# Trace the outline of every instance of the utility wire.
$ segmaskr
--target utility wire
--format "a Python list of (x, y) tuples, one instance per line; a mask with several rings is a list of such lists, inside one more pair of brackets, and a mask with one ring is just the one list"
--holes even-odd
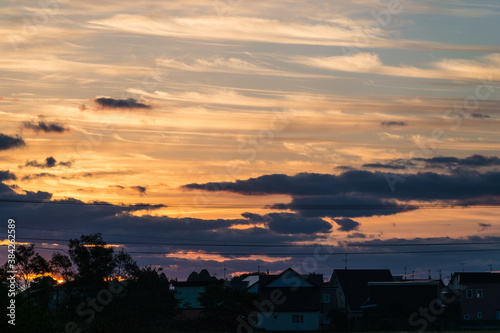
[[(460, 207), (464, 208), (469, 207), (496, 208), (500, 207), (500, 202), (489, 202), (487, 203), (476, 203), (472, 204), (468, 203), (438, 204), (380, 204), (376, 205), (338, 204), (305, 204), (301, 205), (291, 204), (283, 204), (283, 209), (400, 209), (436, 209)], [(215, 208), (272, 208), (268, 205), (234, 204), (205, 203), (201, 205), (189, 204), (174, 204), (164, 205), (146, 204), (122, 205), (105, 202), (91, 202), (87, 203), (79, 201), (72, 201), (58, 200), (54, 201), (38, 200), (0, 199), (0, 202), (13, 203), (41, 204), (60, 205), (72, 205), (95, 206), (111, 206), (119, 208), (168, 208), (189, 207), (196, 208), (197, 206)], [(278, 209), (279, 207), (274, 207)]]
[[(318, 253), (307, 252), (287, 253), (282, 253), (278, 252), (274, 253), (264, 252), (209, 252), (203, 253), (190, 251), (178, 253), (174, 252), (158, 251), (130, 251), (129, 254), (146, 254), (167, 255), (176, 254), (180, 255), (184, 254), (209, 255), (234, 256), (247, 256), (251, 255), (270, 256), (314, 256)], [(340, 252), (328, 253), (328, 255), (340, 255), (345, 256), (346, 254), (351, 255), (387, 255), (410, 254), (421, 254), (444, 253), (456, 253), (479, 252), (493, 252), (500, 251), (499, 247), (494, 249), (479, 249), (445, 250), (435, 250), (413, 251), (383, 252)], [(45, 247), (35, 247), (39, 249), (50, 250), (59, 250), (63, 251), (65, 249)]]
[[(253, 244), (249, 243), (245, 244), (229, 244), (225, 243), (221, 244), (209, 243), (172, 243), (150, 242), (117, 241), (111, 241), (110, 244), (116, 244), (120, 245), (124, 244), (135, 245), (148, 245), (171, 246), (196, 246), (219, 247), (279, 247), (302, 248), (322, 246), (337, 246), (339, 245), (317, 244)], [(374, 244), (352, 243), (345, 245), (352, 247), (389, 247), (412, 246), (459, 246), (482, 245), (495, 245), (500, 244), (500, 241), (488, 241), (484, 242), (459, 242), (437, 243), (425, 243), (387, 244)], [(34, 241), (65, 242), (68, 240), (57, 238), (44, 238), (22, 237), (18, 237), (17, 240)]]

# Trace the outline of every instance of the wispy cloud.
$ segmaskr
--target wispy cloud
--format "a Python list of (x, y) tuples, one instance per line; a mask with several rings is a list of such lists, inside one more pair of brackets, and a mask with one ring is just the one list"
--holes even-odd
[(477, 60), (463, 59), (445, 59), (430, 64), (429, 68), (421, 68), (409, 66), (392, 66), (383, 64), (378, 54), (361, 52), (353, 55), (326, 57), (297, 57), (292, 60), (293, 62), (313, 67), (336, 71), (347, 72), (366, 73), (390, 76), (396, 76), (418, 78), (437, 79), (460, 80), (472, 80), (476, 81), (486, 78), (491, 78), (492, 81), (500, 80), (500, 75), (498, 68), (500, 65), (500, 54), (492, 54), (482, 57)]
[(39, 162), (35, 160), (28, 161), (25, 163), (25, 167), (47, 168), (53, 168), (57, 166), (66, 167), (71, 167), (73, 163), (73, 161), (62, 161), (58, 163), (54, 157), (51, 156), (46, 158), (44, 162)]

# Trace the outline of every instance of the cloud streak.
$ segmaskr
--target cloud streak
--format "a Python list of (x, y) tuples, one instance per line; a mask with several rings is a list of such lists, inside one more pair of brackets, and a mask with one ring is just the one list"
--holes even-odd
[(489, 167), (500, 166), (500, 158), (493, 156), (486, 156), (477, 154), (468, 157), (462, 158), (450, 156), (439, 156), (427, 158), (400, 159), (396, 159), (383, 163), (371, 163), (363, 164), (363, 168), (386, 169), (399, 170), (411, 168), (419, 169), (424, 168), (455, 168), (459, 167), (468, 168), (472, 168)]
[(378, 54), (374, 53), (361, 52), (353, 55), (347, 55), (328, 57), (295, 57), (292, 62), (312, 67), (336, 71), (374, 74), (388, 76), (394, 76), (427, 79), (468, 80), (477, 81), (482, 78), (490, 78), (490, 81), (496, 81), (500, 80), (500, 75), (498, 71), (500, 64), (500, 53), (490, 54), (482, 57), (477, 60), (461, 59), (445, 59), (430, 64), (430, 68), (422, 68), (407, 66), (395, 66), (385, 65), (380, 58)]
[(26, 160), (25, 167), (48, 168), (53, 168), (57, 166), (66, 167), (71, 167), (73, 163), (72, 161), (62, 161), (58, 163), (54, 157), (51, 156), (46, 158), (44, 162), (39, 162), (35, 160), (27, 161)]
[(37, 133), (41, 132), (46, 133), (63, 133), (69, 131), (70, 131), (70, 129), (59, 123), (55, 122), (49, 122), (41, 120), (42, 121), (34, 122), (24, 122), (23, 124), (24, 128), (32, 130)]

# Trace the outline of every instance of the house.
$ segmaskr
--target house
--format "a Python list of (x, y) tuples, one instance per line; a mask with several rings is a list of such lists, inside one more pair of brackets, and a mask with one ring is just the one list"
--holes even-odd
[(449, 283), (448, 287), (451, 291), (455, 292), (458, 298), (459, 310), (460, 315), (463, 325), (468, 326), (488, 322), (494, 325), (500, 325), (500, 273), (476, 272), (459, 272), (453, 274)]
[(386, 269), (335, 269), (330, 280), (330, 287), (333, 288), (333, 302), (330, 316), (332, 323), (332, 327), (338, 330), (359, 331), (363, 329), (364, 325), (363, 320), (363, 311), (362, 307), (369, 296), (368, 282), (379, 282), (394, 281), (390, 271)]
[(175, 296), (179, 301), (179, 307), (182, 311), (178, 319), (183, 320), (199, 319), (203, 309), (198, 300), (201, 293), (205, 291), (206, 287), (210, 285), (220, 285), (229, 286), (228, 282), (224, 280), (220, 280), (212, 276), (204, 269), (198, 274), (194, 272), (188, 277), (187, 281), (178, 282), (173, 280), (172, 285), (175, 291)]
[(263, 276), (259, 273), (260, 274), (254, 273), (256, 274), (251, 274), (246, 277), (242, 280), (232, 280), (231, 283), (231, 287), (237, 290), (239, 290), (254, 293), (258, 293), (258, 288), (259, 276)]
[(278, 275), (259, 275), (257, 290), (260, 299), (259, 306), (260, 310), (259, 315), (254, 322), (254, 327), (271, 331), (312, 331), (320, 329), (321, 317), (321, 309), (323, 278), (323, 274), (314, 274), (302, 275), (290, 268)]
[(420, 331), (444, 326), (444, 313), (449, 314), (448, 307), (443, 296), (444, 285), (441, 280), (407, 280), (388, 282), (368, 282), (369, 297), (361, 307), (363, 309), (366, 328), (370, 330), (413, 330), (417, 329)]
[(336, 288), (332, 287), (329, 282), (324, 282), (322, 291), (321, 300), (321, 328), (324, 330), (328, 330), (334, 327), (333, 324), (333, 320), (336, 308), (335, 305), (335, 300)]
[(392, 282), (393, 278), (390, 270), (386, 269), (334, 269), (330, 282), (330, 286), (335, 289), (335, 306), (337, 313), (341, 313), (345, 315), (347, 319), (361, 318), (363, 314), (363, 310), (361, 307), (365, 302), (369, 296), (369, 291), (368, 282)]
[(172, 283), (175, 291), (175, 296), (179, 301), (179, 307), (182, 311), (178, 319), (187, 320), (194, 319), (198, 319), (201, 314), (203, 309), (199, 302), (198, 303), (198, 298), (202, 292), (204, 292), (206, 287), (210, 285), (224, 285), (225, 281), (221, 280), (215, 281), (190, 281), (178, 282), (176, 281)]

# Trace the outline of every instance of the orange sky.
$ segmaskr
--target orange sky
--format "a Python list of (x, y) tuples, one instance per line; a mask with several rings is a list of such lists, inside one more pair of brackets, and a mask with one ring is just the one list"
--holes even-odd
[[(464, 1), (438, 4), (431, 1), (334, 1), (294, 2), (286, 0), (247, 2), (177, 0), (165, 2), (80, 2), (56, 1), (56, 7), (46, 10), (31, 2), (4, 1), (0, 66), (0, 165), (1, 178), (0, 198), (49, 200), (40, 191), (51, 193), (50, 201), (73, 198), (84, 202), (103, 201), (117, 205), (149, 204), (166, 206), (126, 212), (127, 223), (139, 226), (143, 217), (155, 217), (167, 224), (165, 234), (144, 233), (143, 237), (195, 234), (200, 231), (172, 225), (185, 218), (234, 221), (222, 229), (207, 229), (202, 239), (246, 239), (254, 230), (262, 242), (296, 242), (336, 244), (345, 240), (379, 240), (451, 237), (454, 241), (472, 238), (500, 237), (499, 208), (480, 204), (496, 202), (499, 194), (477, 185), (477, 193), (465, 198), (450, 196), (439, 199), (386, 197), (382, 199), (424, 206), (420, 209), (381, 216), (346, 216), (359, 224), (343, 231), (334, 216), (316, 216), (314, 221), (292, 209), (273, 209), (268, 206), (303, 199), (304, 195), (293, 194), (293, 183), (288, 190), (250, 195), (244, 191), (208, 191), (188, 189), (183, 185), (242, 181), (267, 175), (310, 173), (339, 176), (348, 170), (417, 175), (428, 171), (451, 179), (459, 174), (472, 180), (498, 172), (499, 130), (500, 53), (497, 16), (500, 8), (496, 1)], [(64, 211), (7, 204), (5, 214), (22, 219), (22, 225), (44, 229), (65, 230), (52, 236), (67, 239), (78, 233), (99, 232), (130, 237), (126, 230), (109, 223), (124, 216), (118, 207), (110, 216), (88, 207), (88, 224)], [(180, 255), (189, 265), (202, 266), (231, 261), (219, 254), (203, 255), (204, 248), (172, 248), (166, 259), (189, 250), (196, 254)], [(294, 224), (289, 233), (276, 229), (278, 218), (304, 218), (302, 227)], [(413, 159), (425, 159), (417, 168), (393, 169), (389, 164)], [(153, 256), (140, 262), (181, 268), (183, 261), (168, 262)], [(429, 204), (459, 203), (474, 201), (472, 207), (430, 208)], [(246, 260), (256, 267), (260, 261), (273, 265), (275, 260), (250, 255)], [(241, 214), (249, 212), (261, 216), (263, 221), (246, 221)], [(489, 160), (476, 165), (466, 159), (476, 154)], [(430, 159), (448, 156), (459, 160), (437, 164)], [(292, 256), (279, 262), (282, 267), (290, 266), (298, 260)], [(306, 229), (310, 222), (318, 226), (330, 224), (330, 229)], [(246, 271), (242, 262), (234, 262), (234, 271)], [(172, 274), (185, 274), (184, 270), (175, 268)], [(51, 216), (40, 218), (41, 211)], [(358, 199), (369, 194), (357, 193)]]

